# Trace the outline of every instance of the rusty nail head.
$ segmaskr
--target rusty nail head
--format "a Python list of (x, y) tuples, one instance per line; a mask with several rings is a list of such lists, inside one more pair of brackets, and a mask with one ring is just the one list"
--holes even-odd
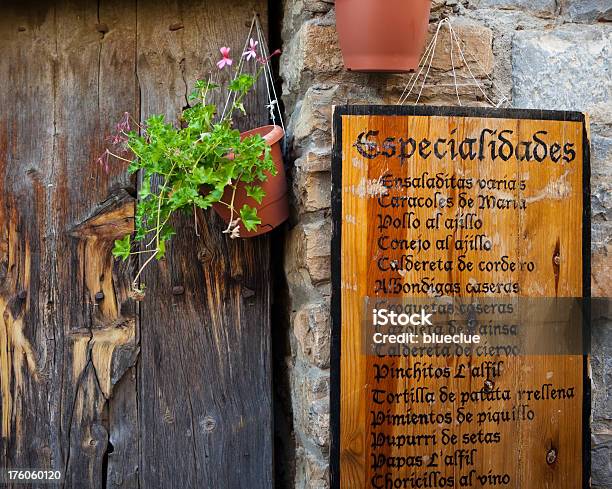
[(172, 289), (172, 294), (175, 295), (182, 295), (184, 292), (184, 287), (182, 286), (174, 286)]
[(101, 291), (100, 291), (95, 294), (95, 300), (97, 301), (101, 301), (103, 300), (105, 296), (103, 292)]
[(552, 448), (547, 452), (546, 456), (546, 460), (549, 465), (554, 464), (557, 458), (557, 453), (555, 449), (553, 448)]
[(247, 287), (243, 287), (242, 290), (242, 296), (245, 298), (249, 298), (255, 296), (255, 291)]
[(484, 383), (484, 387), (487, 392), (492, 390), (494, 386), (494, 382), (489, 379), (486, 379)]

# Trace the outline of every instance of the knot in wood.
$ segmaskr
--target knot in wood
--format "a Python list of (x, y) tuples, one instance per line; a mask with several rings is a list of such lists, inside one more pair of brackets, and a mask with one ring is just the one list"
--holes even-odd
[(22, 290), (17, 294), (17, 298), (20, 300), (25, 300), (27, 296), (27, 292), (26, 290)]
[(547, 452), (546, 456), (546, 460), (549, 465), (554, 464), (557, 458), (557, 453), (555, 449), (553, 448), (552, 448)]
[(109, 28), (107, 24), (103, 23), (97, 23), (95, 27), (97, 32), (104, 34), (106, 34), (108, 31), (109, 33)]
[(215, 430), (216, 426), (216, 420), (211, 416), (206, 416), (200, 423), (204, 431), (209, 433)]
[(208, 249), (203, 249), (205, 250), (201, 250), (198, 254), (198, 260), (203, 263), (206, 263), (211, 261), (213, 257), (212, 254)]

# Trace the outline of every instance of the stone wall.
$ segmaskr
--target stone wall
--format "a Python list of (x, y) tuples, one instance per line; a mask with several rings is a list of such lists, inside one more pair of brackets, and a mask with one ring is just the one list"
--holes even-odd
[[(337, 40), (333, 0), (285, 0), (282, 32), (284, 51), (280, 63), (292, 158), (294, 213), (285, 248), (285, 266), (290, 302), (290, 331), (291, 357), (288, 362), (296, 449), (294, 487), (320, 489), (329, 487), (328, 457), (329, 453), (330, 273), (330, 218), (331, 111), (334, 104), (396, 103), (410, 75), (391, 75), (352, 73), (344, 70)], [(612, 240), (612, 23), (612, 2), (606, 0), (433, 0), (430, 33), (439, 19), (450, 16), (467, 52), (474, 56), (475, 74), (490, 99), (497, 101), (504, 96), (514, 107), (581, 110), (590, 113), (592, 130), (593, 296), (610, 296), (612, 291), (610, 276)], [(593, 340), (593, 488), (612, 487), (612, 323), (602, 320), (596, 324)], [(452, 75), (448, 36), (442, 35), (428, 82), (422, 91), (421, 104), (457, 105)], [(460, 87), (459, 95), (463, 105), (488, 105), (476, 86)], [(466, 85), (472, 80), (463, 66), (457, 72), (460, 85)]]

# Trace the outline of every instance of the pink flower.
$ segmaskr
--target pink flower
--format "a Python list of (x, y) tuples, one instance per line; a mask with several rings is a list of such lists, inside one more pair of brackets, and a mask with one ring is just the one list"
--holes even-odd
[(109, 173), (109, 160), (110, 152), (107, 148), (102, 155), (98, 158), (97, 157), (96, 163), (100, 164), (104, 169), (107, 174)]
[(281, 54), (281, 50), (279, 49), (277, 49), (266, 58), (262, 57), (258, 57), (257, 60), (259, 63), (263, 64), (267, 64), (270, 60), (273, 57)]
[(231, 66), (233, 62), (233, 60), (229, 57), (230, 55), (230, 48), (228, 47), (222, 47), (221, 46), (220, 51), (222, 55), (222, 59), (217, 62), (218, 69), (222, 69), (226, 66)]
[(117, 132), (122, 132), (126, 133), (130, 131), (130, 124), (129, 122), (130, 116), (128, 112), (125, 112), (121, 120), (120, 121), (116, 126)]
[(109, 141), (112, 146), (117, 146), (122, 145), (128, 140), (124, 136), (119, 133), (115, 134), (107, 137), (106, 140)]
[(246, 56), (247, 61), (252, 59), (256, 59), (257, 57), (257, 53), (256, 49), (257, 49), (258, 42), (251, 38), (250, 40), (250, 44), (248, 48), (243, 54), (243, 56)]
[(130, 121), (129, 123), (130, 116), (128, 112), (125, 112), (122, 118), (116, 126), (116, 130), (115, 134), (111, 135), (107, 139), (113, 146), (122, 145), (126, 143), (128, 139), (126, 135), (130, 130)]

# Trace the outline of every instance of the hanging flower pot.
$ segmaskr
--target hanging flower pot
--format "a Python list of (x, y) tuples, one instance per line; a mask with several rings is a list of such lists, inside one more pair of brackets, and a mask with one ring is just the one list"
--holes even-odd
[(427, 34), (431, 4), (431, 0), (336, 0), (337, 29), (345, 66), (348, 70), (361, 71), (390, 72), (408, 72), (418, 67)]
[[(214, 91), (224, 88), (210, 80), (197, 80), (187, 106), (176, 121), (167, 120), (163, 114), (151, 115), (144, 121), (133, 120), (127, 112), (116, 127), (116, 133), (109, 137), (112, 149), (107, 148), (97, 161), (108, 169), (110, 157), (128, 165), (127, 170), (130, 174), (141, 172), (133, 231), (115, 241), (112, 254), (125, 261), (136, 254), (143, 259), (132, 284), (134, 295), (143, 297), (144, 284), (140, 280), (141, 274), (151, 263), (166, 257), (168, 240), (177, 235), (175, 216), (180, 213), (194, 214), (197, 209), (207, 210), (212, 206), (228, 223), (223, 233), (232, 239), (255, 236), (268, 232), (288, 218), (288, 198), (280, 142), (284, 135), (283, 123), (268, 61), (280, 51), (269, 54), (256, 14), (253, 19), (245, 51), (241, 53), (235, 72), (226, 84), (225, 103), (219, 106), (212, 100)], [(244, 99), (254, 88), (257, 81), (263, 75), (266, 81), (269, 114), (272, 121), (280, 119), (281, 128), (275, 125), (265, 126), (241, 133), (234, 128), (236, 118), (245, 115)], [(222, 58), (216, 63), (219, 70), (230, 69), (234, 63), (230, 47), (224, 46), (219, 49)], [(243, 72), (247, 64), (252, 64), (253, 74)], [(255, 30), (259, 40), (250, 37)]]
[[(262, 136), (271, 149), (271, 154), (277, 174), (273, 175), (267, 172), (267, 179), (257, 183), (266, 194), (260, 204), (247, 194), (247, 184), (241, 181), (237, 185), (234, 197), (234, 208), (241, 209), (245, 204), (256, 209), (261, 222), (254, 231), (247, 231), (241, 223), (239, 223), (239, 234), (240, 238), (257, 236), (267, 233), (285, 221), (289, 215), (289, 207), (287, 193), (287, 187), (280, 143), (285, 134), (281, 126), (267, 125), (242, 133), (242, 138), (257, 135)], [(222, 203), (216, 203), (212, 206), (219, 216), (229, 225), (230, 221), (230, 209)], [(230, 202), (232, 198), (232, 190), (230, 186), (224, 194), (220, 202)]]

